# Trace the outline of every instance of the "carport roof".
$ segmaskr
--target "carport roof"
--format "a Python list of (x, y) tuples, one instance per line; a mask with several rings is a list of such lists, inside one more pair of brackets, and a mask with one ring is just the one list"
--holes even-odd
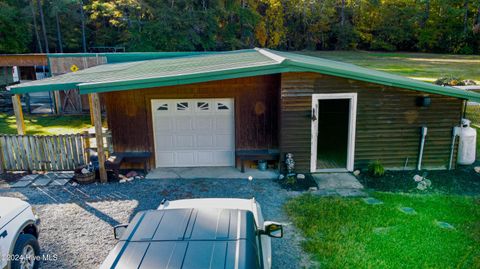
[(290, 72), (313, 72), (390, 86), (466, 99), (474, 101), (480, 101), (480, 94), (446, 86), (440, 86), (400, 76), (361, 67), (351, 64), (293, 53), (276, 51), (264, 49), (250, 49), (225, 52), (185, 53), (164, 55), (159, 59), (119, 63), (111, 63), (88, 68), (80, 71), (16, 85), (10, 87), (10, 91), (17, 94), (41, 91), (56, 90), (79, 89), (80, 93), (106, 92), (196, 83), (225, 79)]

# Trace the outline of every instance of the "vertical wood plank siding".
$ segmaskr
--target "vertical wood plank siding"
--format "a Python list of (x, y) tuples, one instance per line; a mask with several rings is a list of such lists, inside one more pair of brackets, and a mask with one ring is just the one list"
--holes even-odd
[[(311, 95), (315, 93), (339, 93), (354, 92), (358, 93), (357, 117), (355, 155), (355, 168), (365, 167), (370, 161), (379, 160), (387, 167), (394, 169), (403, 168), (408, 157), (408, 168), (414, 168), (417, 162), (420, 139), (420, 126), (427, 126), (428, 130), (423, 159), (423, 168), (445, 168), (448, 164), (451, 140), (452, 128), (459, 123), (462, 111), (462, 100), (454, 98), (373, 84), (313, 73), (283, 73), (281, 77), (281, 127), (280, 146), (283, 153), (290, 152), (294, 153), (298, 170), (309, 171), (310, 167), (311, 135)], [(428, 107), (420, 107), (416, 105), (416, 98), (429, 95), (432, 104)]]
[[(151, 99), (210, 98), (235, 98), (235, 135), (236, 149), (261, 149), (278, 148), (278, 107), (280, 75), (270, 75), (226, 80), (194, 84), (153, 88), (138, 90), (121, 91), (104, 93), (108, 125), (112, 132), (112, 140), (115, 151), (154, 151), (153, 133), (151, 113)], [(150, 165), (154, 165), (154, 156), (152, 156)]]

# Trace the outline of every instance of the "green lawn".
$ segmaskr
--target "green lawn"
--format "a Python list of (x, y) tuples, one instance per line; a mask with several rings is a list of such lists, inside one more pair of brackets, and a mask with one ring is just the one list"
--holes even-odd
[(470, 55), (456, 55), (440, 54), (418, 53), (389, 53), (377, 52), (355, 51), (302, 51), (298, 53), (352, 63), (361, 66), (405, 76), (415, 79), (431, 82), (444, 75), (453, 75), (465, 79), (472, 79), (480, 84), (480, 74), (479, 70), (480, 62), (480, 56)]
[[(78, 133), (86, 130), (91, 127), (89, 116), (53, 116), (49, 115), (35, 116), (24, 115), (27, 134), (52, 135)], [(3, 113), (0, 113), (0, 134), (17, 134), (15, 119), (15, 116)]]
[[(312, 255), (322, 268), (480, 268), (480, 198), (434, 194), (430, 195), (399, 194), (376, 192), (371, 195), (383, 201), (382, 205), (369, 205), (359, 198), (340, 198), (305, 195), (290, 200), (286, 205), (286, 210), (293, 222), (303, 233), (306, 239), (303, 243), (304, 249)], [(399, 211), (400, 206), (415, 208), (416, 214), (409, 215)], [(449, 222), (455, 229), (438, 228), (437, 221)]]

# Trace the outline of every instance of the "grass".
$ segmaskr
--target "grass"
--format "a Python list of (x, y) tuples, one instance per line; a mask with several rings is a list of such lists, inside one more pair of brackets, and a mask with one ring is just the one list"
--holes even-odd
[[(375, 192), (372, 197), (382, 200), (385, 204), (377, 205), (368, 205), (359, 198), (351, 199), (305, 195), (290, 200), (285, 207), (288, 214), (306, 238), (302, 246), (322, 268), (480, 268), (480, 198), (434, 194), (430, 195), (399, 194)], [(436, 224), (437, 220), (453, 224), (454, 229), (439, 228)], [(412, 207), (417, 213), (411, 215), (400, 212), (399, 207)]]
[[(42, 115), (36, 116), (24, 115), (27, 134), (46, 135), (50, 135), (67, 134), (83, 132), (92, 127), (91, 125), (89, 116), (60, 116)], [(15, 116), (8, 114), (0, 113), (0, 134), (17, 134)]]
[(455, 55), (441, 54), (419, 53), (390, 53), (357, 51), (301, 51), (302, 54), (320, 57), (352, 63), (361, 66), (387, 72), (393, 73), (420, 80), (431, 82), (442, 76), (451, 75), (459, 77), (463, 79), (471, 79), (480, 84), (480, 72), (478, 72), (478, 66), (480, 66), (480, 56), (472, 55)]

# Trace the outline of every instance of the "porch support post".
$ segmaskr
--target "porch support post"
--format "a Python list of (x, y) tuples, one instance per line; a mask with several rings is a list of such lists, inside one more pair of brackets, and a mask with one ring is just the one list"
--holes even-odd
[(91, 125), (94, 125), (94, 111), (93, 107), (92, 98), (91, 99), (89, 95), (88, 101), (89, 105), (89, 110), (91, 122)]
[(53, 91), (54, 95), (54, 101), (56, 114), (58, 115), (62, 114), (62, 110), (61, 99), (60, 91), (56, 90), (58, 91)]
[(16, 118), (17, 132), (20, 135), (24, 135), (25, 133), (25, 126), (22, 108), (21, 103), (21, 96), (20, 94), (16, 94), (12, 96), (12, 100), (14, 112)]
[(88, 95), (91, 100), (93, 109), (93, 117), (95, 129), (95, 134), (97, 150), (99, 166), (99, 170), (100, 180), (103, 184), (107, 182), (107, 175), (105, 167), (105, 163), (106, 159), (104, 149), (103, 137), (102, 132), (102, 126), (101, 109), (99, 95), (98, 93), (92, 93)]

